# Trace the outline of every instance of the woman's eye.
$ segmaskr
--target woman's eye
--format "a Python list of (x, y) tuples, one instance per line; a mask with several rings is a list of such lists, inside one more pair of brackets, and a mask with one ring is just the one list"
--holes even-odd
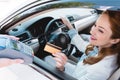
[(94, 24), (94, 27), (96, 27), (96, 24)]
[(104, 33), (101, 29), (98, 29), (99, 32)]

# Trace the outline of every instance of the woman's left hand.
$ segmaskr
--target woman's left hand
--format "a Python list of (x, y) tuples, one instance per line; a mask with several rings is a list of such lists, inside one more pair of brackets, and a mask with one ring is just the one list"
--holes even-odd
[(62, 22), (70, 29), (73, 29), (73, 27), (69, 20), (67, 18), (63, 17), (61, 17)]
[(53, 53), (54, 59), (56, 62), (56, 68), (57, 68), (62, 71), (64, 70), (64, 66), (66, 63), (68, 59), (66, 55), (63, 53), (55, 53), (54, 55)]

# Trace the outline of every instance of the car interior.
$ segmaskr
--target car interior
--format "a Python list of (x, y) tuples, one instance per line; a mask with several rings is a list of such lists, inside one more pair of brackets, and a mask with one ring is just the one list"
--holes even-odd
[[(69, 21), (79, 33), (82, 38), (86, 41), (89, 41), (89, 33), (90, 29), (95, 22), (102, 11), (97, 9), (89, 8), (73, 7), (69, 8), (65, 7), (61, 8), (55, 8), (43, 10), (40, 10), (39, 7), (35, 7), (37, 8), (31, 8), (30, 10), (26, 10), (21, 14), (15, 15), (12, 19), (11, 21), (5, 22), (9, 24), (3, 26), (6, 26), (2, 28), (1, 29), (1, 34), (6, 34), (15, 36), (20, 38), (20, 41), (31, 47), (34, 51), (34, 60), (33, 58), (34, 69), (39, 71), (45, 74), (50, 74), (46, 76), (50, 78), (51, 78), (51, 74), (53, 79), (54, 76), (56, 79), (69, 80), (76, 80), (76, 79), (67, 74), (56, 69), (54, 65), (54, 61), (52, 62), (51, 56), (52, 56), (50, 52), (46, 50), (45, 49), (46, 46), (49, 47), (51, 46), (58, 50), (59, 50), (65, 53), (67, 56), (69, 60), (67, 61), (72, 65), (76, 65), (79, 60), (79, 59), (82, 54), (83, 53), (79, 51), (75, 45), (71, 44), (71, 40), (68, 34), (67, 35), (68, 30), (69, 30), (67, 26), (62, 22), (61, 17), (64, 17), (68, 19)], [(112, 76), (111, 77), (109, 80), (117, 80), (117, 79), (113, 79)], [(116, 72), (114, 75), (119, 73)], [(42, 72), (41, 70), (42, 68)], [(116, 76), (114, 77), (116, 78)], [(36, 11), (37, 10), (39, 11)], [(12, 21), (14, 22), (11, 22)]]

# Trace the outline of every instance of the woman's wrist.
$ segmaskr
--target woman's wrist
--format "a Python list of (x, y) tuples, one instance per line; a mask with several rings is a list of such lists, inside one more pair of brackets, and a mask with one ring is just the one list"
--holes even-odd
[(72, 29), (68, 31), (68, 33), (71, 39), (75, 36), (74, 35), (78, 34), (78, 32), (74, 29)]

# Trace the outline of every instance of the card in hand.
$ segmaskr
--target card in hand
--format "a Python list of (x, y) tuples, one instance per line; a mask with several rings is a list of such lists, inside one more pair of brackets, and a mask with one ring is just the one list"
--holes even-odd
[(44, 51), (48, 52), (52, 54), (54, 54), (60, 52), (61, 52), (62, 48), (55, 45), (47, 42), (47, 43), (44, 48)]

